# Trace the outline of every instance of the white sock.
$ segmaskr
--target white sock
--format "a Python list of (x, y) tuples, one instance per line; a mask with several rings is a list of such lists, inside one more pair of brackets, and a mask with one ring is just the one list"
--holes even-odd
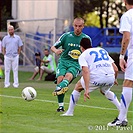
[(59, 107), (62, 106), (64, 106), (64, 103), (58, 103)]
[(69, 107), (66, 113), (69, 114), (73, 114), (74, 110), (74, 108), (80, 96), (80, 92), (76, 91), (78, 90), (73, 90), (73, 91), (70, 97)]
[(121, 97), (120, 108), (120, 112), (118, 118), (121, 122), (122, 121), (128, 118), (127, 117), (128, 108), (132, 100), (132, 88), (127, 87), (123, 87), (123, 89)]
[(111, 91), (108, 91), (105, 95), (107, 99), (111, 101), (117, 108), (120, 112), (120, 103), (117, 98), (115, 94)]

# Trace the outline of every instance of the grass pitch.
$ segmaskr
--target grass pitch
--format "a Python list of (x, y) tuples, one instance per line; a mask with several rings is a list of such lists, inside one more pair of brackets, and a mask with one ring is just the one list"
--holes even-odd
[[(57, 98), (53, 96), (52, 97), (52, 93), (55, 88), (55, 84), (53, 82), (39, 81), (27, 81), (33, 73), (27, 72), (19, 72), (20, 88), (13, 88), (12, 86), (9, 88), (3, 88), (3, 79), (0, 79), (0, 133), (90, 133), (121, 133), (131, 133), (133, 129), (133, 108), (131, 103), (128, 114), (128, 122), (129, 122), (128, 126), (124, 128), (118, 127), (119, 128), (113, 127), (107, 127), (107, 123), (113, 120), (118, 114), (118, 112), (114, 105), (109, 101), (97, 90), (90, 94), (91, 99), (84, 102), (83, 97), (83, 91), (79, 101), (75, 108), (74, 117), (61, 117), (59, 112), (56, 112), (57, 107), (58, 109)], [(21, 93), (24, 87), (28, 87), (26, 86), (31, 86), (35, 88), (37, 92), (37, 98), (33, 101), (27, 102), (21, 98)], [(72, 91), (76, 82), (79, 78), (79, 77), (73, 81), (73, 83), (68, 87), (70, 88), (65, 97), (65, 108), (67, 111), (69, 100), (69, 98)], [(120, 99), (122, 84), (122, 80), (119, 80), (119, 85), (112, 88), (112, 90), (117, 96)], [(11, 82), (13, 81), (11, 75)]]

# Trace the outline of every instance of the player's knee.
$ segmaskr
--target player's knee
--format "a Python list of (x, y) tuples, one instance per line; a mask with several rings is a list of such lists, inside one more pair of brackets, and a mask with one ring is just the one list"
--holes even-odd
[(105, 91), (104, 93), (103, 90), (100, 90), (101, 94), (105, 95)]
[(64, 76), (59, 76), (57, 79), (57, 84), (58, 84), (63, 81)]

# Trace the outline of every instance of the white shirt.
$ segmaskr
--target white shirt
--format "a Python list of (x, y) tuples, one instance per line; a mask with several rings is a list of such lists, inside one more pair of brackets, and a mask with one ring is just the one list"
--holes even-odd
[(114, 70), (112, 64), (114, 61), (109, 55), (106, 50), (105, 50), (102, 48), (90, 48), (86, 50), (80, 55), (78, 61), (79, 59), (79, 63), (81, 67), (83, 66), (87, 66), (90, 72), (90, 76), (91, 78), (94, 77), (94, 78), (97, 77), (104, 75), (114, 75)]
[(130, 34), (130, 41), (127, 48), (128, 52), (128, 57), (131, 56), (129, 57), (133, 57), (133, 8), (131, 9), (130, 9), (122, 15), (120, 22), (120, 27), (119, 32), (123, 34), (124, 31), (126, 31), (130, 32), (131, 36)]
[(14, 34), (14, 36), (10, 36), (9, 34), (5, 36), (2, 41), (2, 45), (5, 49), (6, 47), (6, 56), (9, 57), (16, 57), (18, 54), (18, 48), (22, 46), (23, 44), (20, 37), (19, 36)]

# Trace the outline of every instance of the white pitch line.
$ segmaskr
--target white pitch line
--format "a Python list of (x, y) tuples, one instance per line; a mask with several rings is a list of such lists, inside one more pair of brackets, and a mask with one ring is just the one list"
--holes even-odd
[[(95, 106), (91, 106), (85, 105), (77, 104), (77, 106), (91, 108), (93, 108), (105, 110), (115, 110), (116, 112), (117, 109), (110, 108), (106, 108)], [(22, 97), (11, 96), (5, 95), (0, 95), (2, 97), (11, 98), (13, 98), (16, 99), (14, 98), (18, 99), (22, 99)], [(36, 99), (34, 100), (44, 102), (54, 103), (58, 103), (57, 102), (48, 100)], [(132, 113), (133, 113), (133, 111), (127, 111)], [(66, 103), (64, 104), (68, 104), (70, 103)]]

